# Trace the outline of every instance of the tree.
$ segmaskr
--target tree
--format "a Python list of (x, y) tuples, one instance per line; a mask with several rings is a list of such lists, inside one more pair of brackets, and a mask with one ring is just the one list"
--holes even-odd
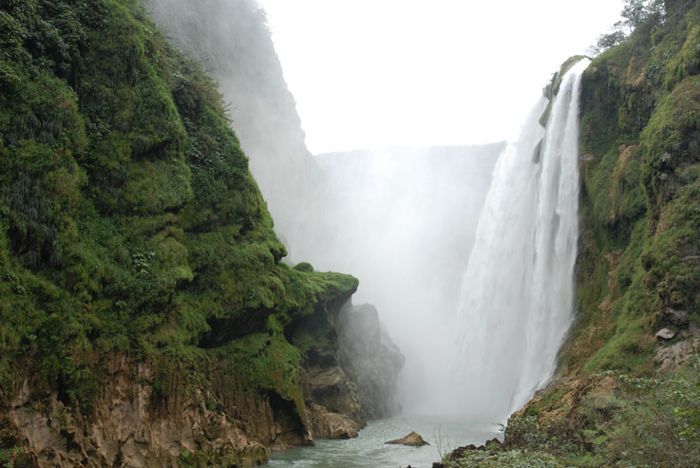
[(653, 23), (659, 24), (665, 15), (665, 9), (664, 0), (626, 0), (621, 15), (623, 19), (615, 24), (611, 32), (601, 35), (596, 44), (592, 49), (593, 53), (596, 54), (622, 43), (631, 32), (643, 25), (650, 25)]
[(659, 21), (664, 15), (664, 0), (626, 0), (625, 5), (621, 14), (624, 19), (624, 23), (630, 31), (652, 20)]

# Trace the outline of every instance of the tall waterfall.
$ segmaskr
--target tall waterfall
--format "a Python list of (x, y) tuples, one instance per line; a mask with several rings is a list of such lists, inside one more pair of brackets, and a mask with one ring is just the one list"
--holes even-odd
[(589, 63), (582, 59), (563, 76), (558, 94), (552, 103), (546, 129), (538, 123), (547, 105), (545, 98), (538, 104), (526, 122), (517, 141), (508, 145), (497, 161), (492, 183), (479, 222), (475, 242), (463, 280), (457, 330), (459, 346), (456, 375), (464, 412), (478, 421), (504, 423), (511, 413), (524, 405), (553, 375), (558, 351), (572, 321), (574, 284), (573, 273), (577, 251), (578, 229), (577, 219), (579, 185), (578, 162), (578, 118), (581, 75)]

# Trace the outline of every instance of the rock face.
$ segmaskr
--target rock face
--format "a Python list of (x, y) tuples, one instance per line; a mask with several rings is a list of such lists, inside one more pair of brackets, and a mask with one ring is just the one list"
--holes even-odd
[(417, 432), (412, 432), (407, 435), (401, 438), (385, 442), (385, 444), (399, 445), (403, 445), (417, 447), (429, 445)]
[(324, 200), (330, 196), (319, 168), (305, 144), (305, 137), (294, 99), (287, 87), (263, 11), (256, 0), (201, 0), (194, 2), (187, 0), (145, 0), (144, 4), (148, 7), (155, 21), (177, 47), (202, 65), (216, 80), (226, 102), (231, 102), (229, 111), (233, 126), (243, 149), (249, 157), (251, 170), (265, 197), (269, 209), (275, 221), (276, 232), (281, 236), (295, 261), (308, 260), (295, 255), (294, 250), (310, 251), (323, 231), (312, 228), (318, 221), (310, 222), (305, 219), (313, 200)]
[(25, 381), (11, 408), (0, 417), (0, 428), (5, 439), (11, 438), (24, 443), (33, 466), (105, 466), (160, 467), (171, 466), (176, 460), (185, 461), (188, 453), (206, 452), (206, 461), (222, 465), (252, 466), (265, 462), (268, 457), (268, 450), (262, 441), (267, 438), (268, 444), (287, 428), (275, 420), (275, 410), (267, 401), (245, 397), (245, 392), (239, 392), (240, 408), (252, 410), (248, 417), (255, 420), (259, 432), (266, 436), (258, 441), (238, 414), (207, 408), (208, 396), (200, 393), (189, 393), (183, 386), (178, 394), (162, 403), (157, 401), (151, 383), (157, 373), (152, 365), (132, 363), (125, 356), (112, 361), (110, 384), (100, 391), (94, 406), (94, 413), (88, 418), (82, 416), (61, 401), (58, 393), (53, 393), (42, 403), (30, 400), (29, 382)]
[(682, 310), (677, 310), (670, 308), (666, 308), (663, 315), (666, 320), (675, 325), (681, 327), (687, 327), (689, 323), (689, 317), (687, 312)]
[(325, 439), (348, 439), (357, 437), (361, 424), (357, 421), (345, 415), (328, 411), (326, 407), (320, 405), (312, 404), (309, 407), (311, 419), (311, 423), (315, 437)]
[(404, 357), (388, 335), (384, 326), (380, 323), (376, 307), (367, 304), (358, 306), (347, 304), (340, 312), (338, 325), (341, 363), (357, 385), (359, 395), (368, 417), (377, 418), (387, 417), (396, 414), (400, 409), (396, 396), (398, 374), (404, 363)]
[(399, 410), (396, 395), (398, 373), (403, 365), (404, 359), (397, 347), (391, 341), (379, 321), (376, 309), (372, 306), (366, 305), (355, 307), (349, 300), (338, 311), (329, 314), (321, 311), (302, 321), (290, 333), (291, 341), (302, 350), (302, 360), (305, 371), (305, 391), (307, 407), (311, 408), (311, 434), (317, 438), (353, 438), (369, 419), (390, 416)]

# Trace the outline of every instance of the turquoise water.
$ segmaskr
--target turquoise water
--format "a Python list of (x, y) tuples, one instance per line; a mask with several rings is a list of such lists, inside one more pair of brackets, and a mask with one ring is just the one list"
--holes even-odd
[[(269, 463), (270, 467), (311, 468), (404, 468), (409, 465), (413, 468), (429, 468), (445, 454), (457, 447), (473, 443), (481, 443), (500, 434), (498, 428), (442, 419), (413, 416), (401, 416), (395, 418), (370, 422), (366, 428), (361, 431), (358, 438), (349, 440), (317, 441), (315, 446), (291, 449), (273, 454)], [(418, 432), (431, 445), (422, 447), (409, 447), (397, 445), (387, 445), (383, 442), (405, 436), (412, 431)]]

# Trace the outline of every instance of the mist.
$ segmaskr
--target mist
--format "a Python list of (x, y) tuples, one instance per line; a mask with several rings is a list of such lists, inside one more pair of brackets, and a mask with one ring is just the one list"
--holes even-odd
[[(557, 350), (570, 321), (567, 314), (547, 341), (543, 366), (522, 378), (521, 368), (530, 366), (521, 357), (536, 361), (541, 358), (526, 343), (538, 342), (533, 337), (512, 339), (521, 327), (544, 319), (518, 315), (512, 304), (524, 299), (520, 296), (510, 297), (493, 315), (485, 303), (519, 281), (524, 271), (517, 271), (504, 283), (498, 282), (509, 274), (508, 259), (489, 265), (493, 249), (510, 227), (508, 219), (479, 221), (486, 200), (488, 210), (497, 210), (492, 201), (507, 195), (490, 193), (495, 165), (517, 155), (530, 163), (533, 141), (520, 142), (521, 150), (513, 150), (520, 128), (504, 130), (503, 136), (512, 136), (513, 144), (392, 146), (314, 155), (307, 149), (295, 101), (286, 84), (262, 8), (253, 0), (146, 0), (156, 21), (175, 45), (197, 61), (219, 82), (235, 130), (275, 222), (275, 230), (288, 248), (288, 263), (309, 262), (318, 270), (347, 272), (360, 279), (360, 286), (352, 301), (356, 304), (369, 303), (377, 307), (381, 321), (406, 358), (397, 397), (405, 413), (460, 418), (490, 424), (501, 423), (551, 377)], [(527, 255), (516, 239), (530, 239), (536, 228), (525, 218), (522, 231), (515, 231), (509, 249), (519, 255)], [(540, 134), (539, 115), (544, 108), (537, 108), (525, 124)], [(511, 180), (497, 170), (498, 190), (505, 190)], [(493, 341), (514, 339), (507, 353)], [(462, 123), (466, 139), (471, 137), (468, 119)], [(530, 205), (523, 205), (520, 216), (529, 216)], [(537, 89), (526, 98), (531, 105)], [(565, 297), (560, 304), (571, 313)], [(500, 331), (510, 316), (506, 334)], [(471, 255), (475, 242), (480, 252)]]
[(353, 301), (371, 303), (376, 306), (393, 339), (405, 355), (406, 362), (400, 383), (400, 398), (405, 412), (434, 415), (454, 415), (456, 393), (451, 393), (453, 398), (445, 399), (445, 390), (450, 386), (455, 344), (450, 330), (460, 298), (461, 279), (474, 241), (477, 223), (490, 182), (494, 165), (503, 143), (476, 147), (392, 148), (320, 155), (317, 160), (335, 194), (333, 207), (325, 211), (328, 222), (322, 224), (331, 228), (321, 242), (308, 251), (296, 252), (303, 258), (310, 259), (318, 268), (346, 271), (360, 278), (360, 287)]

